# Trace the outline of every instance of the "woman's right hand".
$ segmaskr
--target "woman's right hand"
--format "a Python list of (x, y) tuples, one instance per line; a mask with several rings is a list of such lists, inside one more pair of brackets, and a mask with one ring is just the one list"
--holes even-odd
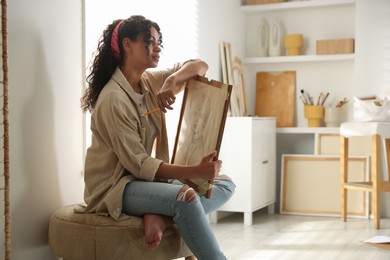
[(172, 110), (173, 108), (172, 106), (175, 102), (176, 97), (175, 97), (174, 93), (177, 83), (174, 76), (172, 75), (166, 79), (162, 87), (157, 95), (157, 102), (160, 109), (165, 113), (166, 113), (167, 109)]
[(213, 151), (213, 152), (205, 156), (197, 167), (198, 174), (197, 178), (202, 179), (208, 179), (206, 180), (212, 179), (218, 176), (222, 166), (222, 161), (220, 160), (214, 160), (215, 156), (217, 155), (217, 151)]
[(213, 152), (205, 156), (198, 165), (190, 165), (186, 166), (170, 164), (166, 163), (161, 163), (156, 173), (155, 177), (163, 179), (176, 179), (180, 180), (185, 179), (201, 179), (210, 180), (215, 178), (219, 175), (222, 165), (222, 160), (214, 160), (215, 156), (217, 155), (217, 151), (213, 151)]

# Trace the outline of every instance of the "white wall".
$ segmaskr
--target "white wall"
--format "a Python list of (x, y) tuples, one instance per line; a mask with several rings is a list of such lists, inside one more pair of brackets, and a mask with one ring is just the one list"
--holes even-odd
[(81, 174), (83, 158), (82, 146), (83, 142), (82, 115), (79, 101), (82, 91), (82, 0), (33, 0), (8, 0), (8, 26), (10, 109), (10, 147), (11, 197), (11, 233), (12, 259), (30, 259), (34, 260), (52, 259), (47, 240), (48, 222), (51, 212), (63, 205), (82, 201), (83, 181)]
[[(356, 35), (356, 89), (354, 95), (362, 96), (375, 94), (382, 98), (390, 99), (390, 1), (386, 0), (378, 0), (374, 1), (362, 0), (357, 0), (356, 11), (356, 26), (357, 30)], [(390, 193), (381, 193), (381, 215), (384, 217), (390, 217)]]
[[(83, 138), (82, 115), (79, 104), (82, 91), (82, 0), (62, 0), (13, 0), (8, 2), (8, 18), (10, 90), (11, 200), (11, 218), (12, 260), (29, 259), (33, 260), (54, 259), (47, 245), (47, 231), (49, 217), (52, 211), (63, 205), (82, 201), (83, 183), (81, 174), (83, 161)], [(210, 64), (209, 77), (220, 80), (219, 40), (232, 42), (233, 54), (242, 54), (244, 34), (242, 15), (239, 10), (240, 0), (199, 1), (199, 26), (204, 29), (199, 30), (199, 56)], [(365, 82), (358, 83), (362, 93), (375, 84), (365, 84), (376, 79), (379, 72), (382, 79), (379, 89), (386, 87), (384, 81), (388, 83), (388, 65), (389, 55), (386, 51), (386, 60), (370, 59), (365, 56), (357, 66), (360, 71), (364, 71)], [(371, 10), (369, 1), (357, 0), (365, 4), (364, 9), (358, 9), (358, 25), (368, 20), (386, 22), (384, 16), (376, 17), (375, 12), (379, 11), (383, 14), (390, 3), (385, 0), (375, 1), (376, 5)], [(388, 39), (388, 31), (377, 31), (367, 28), (369, 33)], [(362, 45), (358, 51), (380, 52), (374, 47), (366, 48)], [(364, 66), (368, 58), (370, 68), (378, 68), (377, 72)], [(385, 43), (380, 40), (377, 46)], [(365, 37), (362, 31), (360, 37)]]
[(241, 0), (215, 0), (211, 1), (199, 0), (199, 28), (208, 28), (198, 30), (199, 38), (199, 56), (207, 61), (209, 65), (208, 77), (218, 80), (222, 80), (222, 72), (220, 59), (219, 44), (222, 40), (231, 43), (233, 57), (237, 55), (243, 58), (244, 52), (243, 50), (245, 33), (244, 27), (245, 23), (245, 18), (240, 10)]
[(357, 0), (356, 9), (356, 69), (356, 95), (369, 95), (375, 94), (383, 98), (385, 95), (390, 100), (390, 1), (386, 0), (378, 0), (374, 1), (362, 0)]
[[(49, 215), (56, 209), (64, 205), (81, 201), (84, 186), (82, 177), (83, 159), (83, 116), (81, 112), (79, 100), (82, 94), (83, 61), (82, 52), (82, 0), (36, 0), (32, 3), (28, 0), (13, 0), (8, 3), (10, 101), (11, 189), (12, 259), (29, 259), (33, 260), (54, 259), (48, 246), (47, 236)], [(203, 0), (199, 5), (200, 25), (213, 30), (202, 30), (198, 32), (200, 45), (199, 56), (210, 63), (209, 77), (219, 79), (219, 56), (218, 41), (223, 40), (233, 41), (240, 49), (239, 22), (231, 18), (239, 14), (239, 0), (227, 2), (219, 0), (207, 5)], [(111, 3), (109, 8), (116, 8)], [(122, 7), (117, 5), (118, 11)], [(237, 29), (237, 36), (233, 31)]]

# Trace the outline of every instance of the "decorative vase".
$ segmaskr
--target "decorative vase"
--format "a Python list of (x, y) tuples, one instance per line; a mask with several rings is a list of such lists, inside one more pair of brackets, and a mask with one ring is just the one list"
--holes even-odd
[(257, 52), (258, 56), (263, 57), (268, 56), (268, 52), (269, 36), (269, 30), (268, 25), (265, 19), (262, 19), (258, 27), (258, 32), (257, 36), (258, 48)]
[(300, 55), (300, 49), (302, 46), (303, 42), (303, 38), (302, 34), (289, 34), (287, 35), (286, 35), (284, 40), (286, 51), (287, 49), (287, 55), (289, 56)]
[(269, 26), (269, 45), (268, 52), (269, 56), (281, 56), (281, 52), (282, 42), (281, 44), (282, 38), (281, 40), (282, 35), (280, 23), (275, 17), (270, 23)]

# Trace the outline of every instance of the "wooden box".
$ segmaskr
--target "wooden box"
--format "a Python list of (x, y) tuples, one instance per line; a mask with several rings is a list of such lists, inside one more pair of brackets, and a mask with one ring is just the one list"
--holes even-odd
[(354, 39), (350, 38), (346, 39), (341, 39), (321, 40), (317, 40), (317, 55), (338, 54), (345, 54), (354, 53)]
[(251, 5), (262, 4), (266, 4), (277, 3), (286, 2), (286, 0), (243, 0), (243, 3), (246, 5)]

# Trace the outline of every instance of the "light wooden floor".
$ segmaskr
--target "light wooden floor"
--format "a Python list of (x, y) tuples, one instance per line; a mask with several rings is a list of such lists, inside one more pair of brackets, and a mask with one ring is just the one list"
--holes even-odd
[(349, 218), (347, 222), (342, 222), (339, 218), (331, 217), (293, 216), (292, 215), (268, 214), (260, 211), (254, 213), (252, 226), (244, 226), (243, 221), (243, 214), (239, 213), (234, 214), (222, 219), (217, 224), (211, 224), (222, 249), (229, 260), (243, 259), (248, 260), (263, 260), (268, 259), (287, 260), (291, 259), (330, 260), (336, 259), (355, 260), (390, 259), (390, 250), (386, 250), (365, 244), (360, 242), (377, 235), (390, 236), (390, 219), (381, 219), (381, 230), (374, 229), (372, 220), (364, 219), (353, 219)]

